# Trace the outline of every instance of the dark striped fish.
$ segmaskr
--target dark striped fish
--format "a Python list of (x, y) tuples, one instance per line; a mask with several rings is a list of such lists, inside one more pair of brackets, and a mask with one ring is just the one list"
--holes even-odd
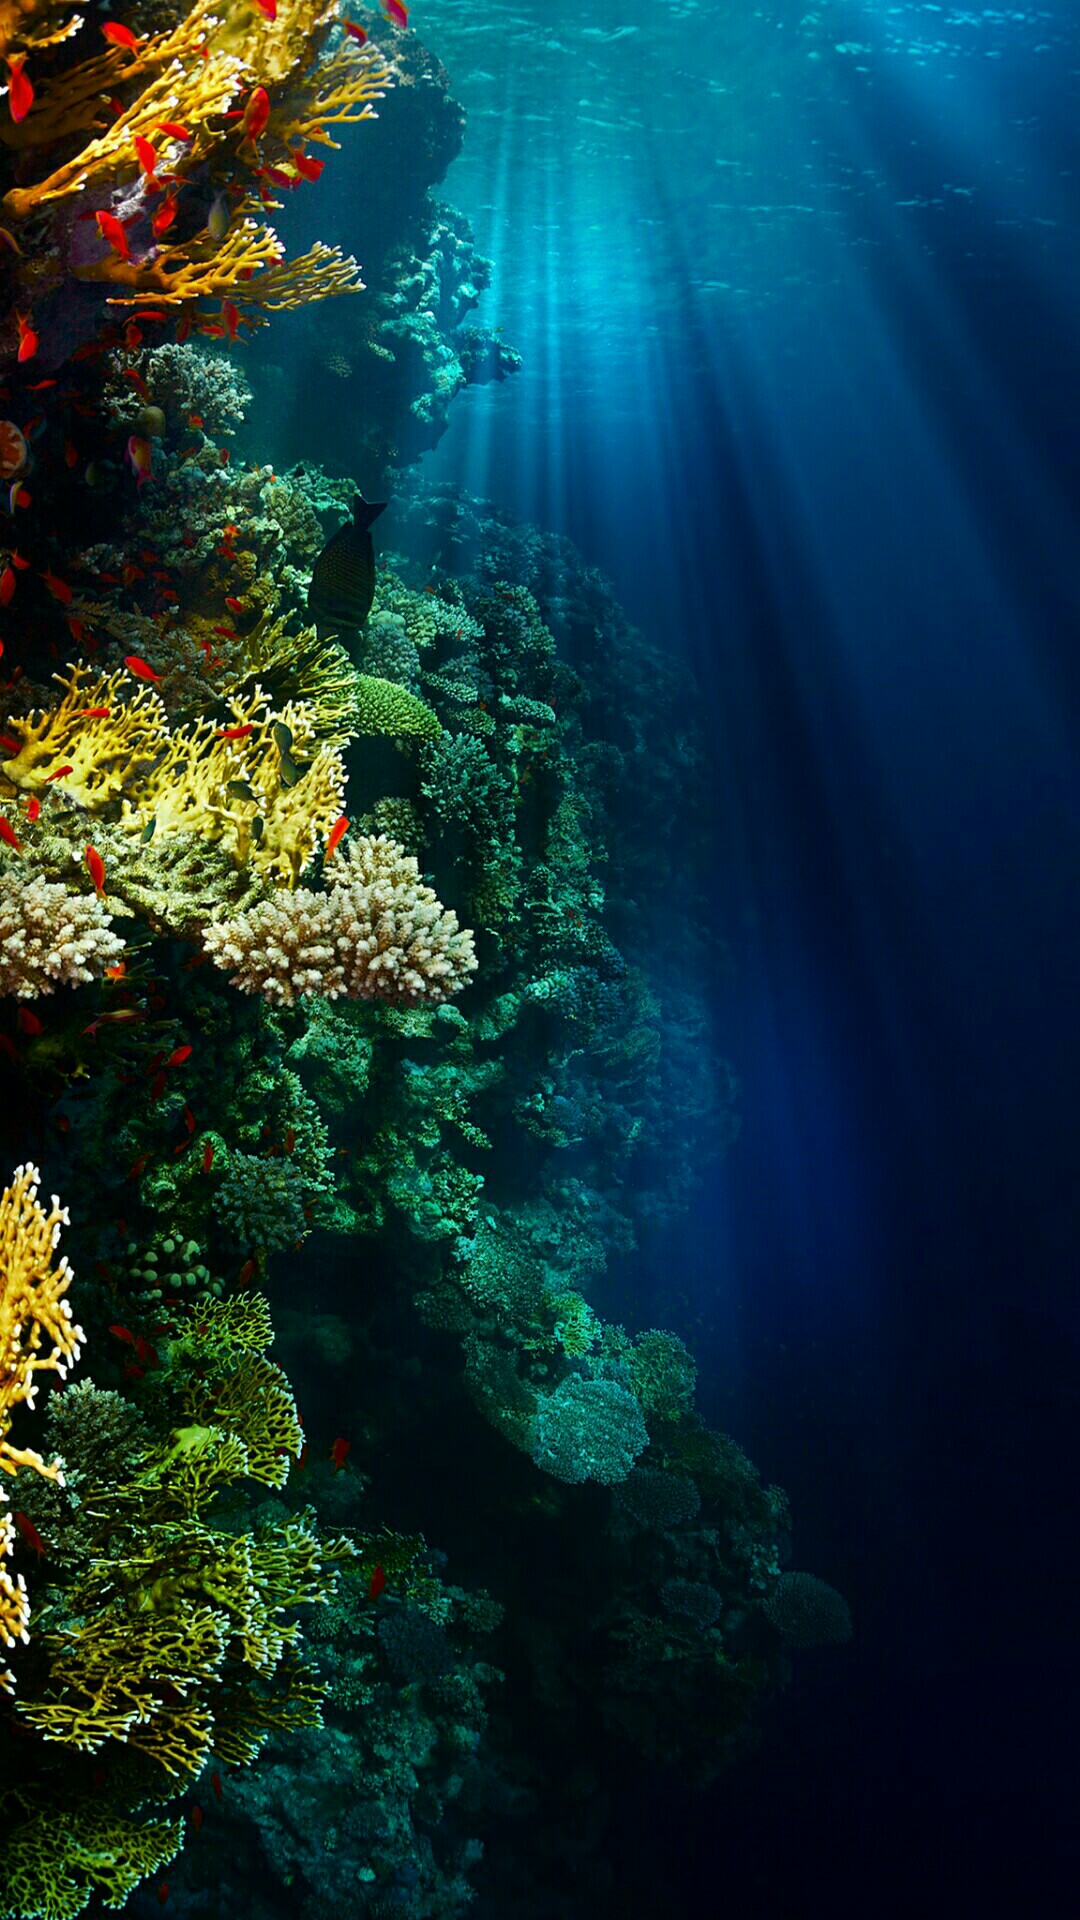
[(308, 594), (308, 609), (321, 635), (358, 631), (365, 622), (373, 602), (375, 587), (375, 562), (370, 528), (387, 503), (369, 503), (358, 493), (353, 504), (353, 518), (332, 536), (315, 562)]

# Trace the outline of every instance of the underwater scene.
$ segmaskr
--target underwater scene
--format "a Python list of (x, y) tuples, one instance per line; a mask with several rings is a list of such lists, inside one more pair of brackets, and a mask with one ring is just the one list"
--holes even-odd
[(1071, 1607), (1050, 1592), (1076, 1490), (1055, 1484), (1080, 1429), (1080, 1320), (1076, 1308), (1076, 881), (1075, 633), (1080, 604), (1076, 23), (1064, 8), (1002, 11), (862, 0), (785, 4), (403, 0), (0, 0), (0, 1920), (168, 1913), (231, 1920), (547, 1920), (1051, 1912), (1078, 1780), (1065, 1751), (1080, 1699)]

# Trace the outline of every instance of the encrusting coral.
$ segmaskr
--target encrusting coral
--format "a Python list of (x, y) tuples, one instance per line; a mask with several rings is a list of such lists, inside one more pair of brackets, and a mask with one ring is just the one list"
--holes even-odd
[(260, 994), (273, 1005), (289, 1007), (305, 996), (378, 1000), (404, 1007), (440, 1002), (462, 990), (477, 965), (472, 933), (460, 929), (456, 918), (420, 880), (417, 862), (396, 843), (381, 836), (357, 839), (333, 869), (327, 893), (298, 889), (206, 930), (205, 949), (242, 992)]

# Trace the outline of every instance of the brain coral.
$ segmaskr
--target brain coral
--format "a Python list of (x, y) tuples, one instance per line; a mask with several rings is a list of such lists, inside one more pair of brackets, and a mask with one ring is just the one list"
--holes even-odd
[(98, 897), (71, 893), (64, 885), (47, 881), (39, 876), (27, 881), (9, 872), (0, 876), (0, 993), (29, 998), (53, 992), (57, 984), (77, 984), (100, 976), (105, 966), (123, 953), (123, 942), (111, 929), (110, 915)]
[(558, 1478), (576, 1484), (592, 1478), (608, 1486), (626, 1479), (638, 1454), (648, 1445), (648, 1433), (637, 1401), (628, 1390), (612, 1380), (587, 1380), (572, 1374), (542, 1402), (536, 1417), (532, 1446), (533, 1460)]
[(205, 948), (242, 991), (261, 994), (274, 1005), (291, 1006), (304, 995), (387, 1001), (402, 1007), (442, 1001), (462, 989), (477, 964), (472, 935), (420, 880), (417, 864), (397, 843), (379, 836), (354, 840), (347, 854), (337, 856), (328, 893), (317, 894), (302, 888), (283, 893), (206, 932)]

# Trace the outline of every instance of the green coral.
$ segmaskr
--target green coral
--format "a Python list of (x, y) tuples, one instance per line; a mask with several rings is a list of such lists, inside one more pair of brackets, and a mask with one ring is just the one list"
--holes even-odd
[(405, 687), (393, 681), (362, 674), (356, 677), (355, 731), (362, 735), (415, 736), (425, 740), (436, 740), (442, 732), (440, 721), (428, 706)]
[(4, 1920), (67, 1920), (83, 1911), (97, 1892), (106, 1908), (118, 1911), (141, 1881), (169, 1864), (179, 1852), (184, 1838), (184, 1820), (139, 1822), (88, 1800), (56, 1806), (36, 1795), (16, 1794), (7, 1808), (0, 1802), (0, 1821), (13, 1803), (22, 1802), (27, 1814), (5, 1835), (0, 1866), (0, 1917)]

